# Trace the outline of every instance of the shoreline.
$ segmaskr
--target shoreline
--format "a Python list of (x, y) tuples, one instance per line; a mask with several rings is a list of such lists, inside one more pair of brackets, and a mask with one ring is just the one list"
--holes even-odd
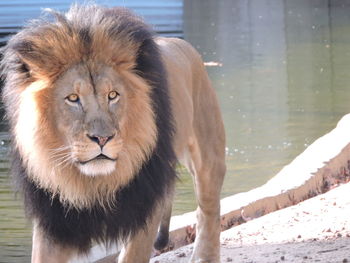
[[(221, 262), (254, 263), (299, 262), (350, 262), (350, 220), (348, 219), (350, 215), (350, 182), (335, 188), (324, 194), (319, 195), (295, 205), (269, 214), (224, 231), (221, 235)], [(149, 262), (156, 263), (181, 263), (188, 262), (193, 248), (191, 244), (174, 251), (168, 252), (154, 258)]]

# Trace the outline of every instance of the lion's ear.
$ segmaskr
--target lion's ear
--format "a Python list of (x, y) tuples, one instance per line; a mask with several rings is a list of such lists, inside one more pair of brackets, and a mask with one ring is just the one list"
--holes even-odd
[(44, 47), (39, 47), (34, 41), (22, 40), (24, 41), (19, 41), (12, 47), (18, 57), (23, 65), (23, 68), (27, 70), (30, 75), (35, 78), (50, 77), (56, 74), (62, 66), (60, 65), (60, 61), (47, 51)]
[(35, 31), (21, 35), (16, 35), (13, 42), (10, 44), (12, 49), (17, 55), (23, 63), (27, 65), (30, 73), (33, 77), (40, 77), (53, 78), (62, 72), (68, 66), (80, 61), (84, 50), (84, 47), (78, 35), (72, 32), (71, 28), (57, 25), (43, 26)]
[(19, 63), (23, 64), (22, 68), (23, 68), (31, 74), (31, 72), (36, 71), (37, 71), (38, 65), (37, 61), (39, 57), (39, 55), (35, 50), (34, 46), (31, 42), (25, 41), (21, 41), (23, 42), (17, 42), (12, 48), (19, 59)]

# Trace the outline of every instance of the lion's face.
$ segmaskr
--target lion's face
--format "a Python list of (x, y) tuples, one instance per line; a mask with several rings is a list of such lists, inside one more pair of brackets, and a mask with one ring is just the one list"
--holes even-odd
[(148, 83), (129, 68), (115, 67), (92, 62), (75, 64), (65, 71), (54, 81), (39, 80), (25, 86), (19, 93), (19, 108), (14, 131), (15, 135), (15, 142), (28, 169), (28, 175), (39, 185), (55, 194), (59, 192), (61, 200), (77, 207), (86, 207), (97, 200), (103, 202), (109, 198), (113, 197), (113, 193), (130, 182), (152, 153), (156, 143), (157, 131), (151, 96), (151, 88)]
[(63, 145), (54, 155), (58, 162), (70, 163), (77, 167), (82, 173), (88, 176), (105, 175), (111, 174), (115, 170), (119, 155), (123, 148), (123, 141), (120, 128), (125, 125), (125, 116), (127, 96), (125, 85), (121, 77), (114, 71), (110, 68), (103, 66), (98, 67), (94, 70), (88, 69), (88, 67), (83, 65), (79, 65), (72, 68), (63, 74), (54, 85), (55, 90), (54, 95), (55, 124), (60, 134)]

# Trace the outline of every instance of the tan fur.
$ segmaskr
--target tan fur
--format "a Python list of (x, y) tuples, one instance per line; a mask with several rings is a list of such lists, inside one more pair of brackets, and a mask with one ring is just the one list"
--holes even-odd
[[(176, 125), (175, 144), (175, 149), (177, 157), (188, 169), (193, 176), (198, 204), (197, 215), (196, 237), (193, 255), (190, 261), (198, 263), (203, 262), (220, 263), (219, 243), (220, 227), (220, 193), (225, 173), (225, 137), (224, 128), (215, 92), (212, 88), (202, 61), (197, 52), (186, 42), (179, 39), (159, 38), (158, 41), (167, 70), (174, 116)], [(164, 217), (163, 221), (167, 224), (168, 211), (164, 211)]]

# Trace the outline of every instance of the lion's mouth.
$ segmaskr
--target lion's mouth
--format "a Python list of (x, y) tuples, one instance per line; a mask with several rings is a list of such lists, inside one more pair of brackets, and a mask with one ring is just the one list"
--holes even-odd
[(79, 163), (83, 165), (88, 163), (92, 161), (99, 160), (104, 160), (115, 161), (118, 159), (116, 158), (114, 159), (107, 156), (101, 153), (102, 154), (100, 154), (97, 156), (93, 158), (86, 161), (79, 161)]

